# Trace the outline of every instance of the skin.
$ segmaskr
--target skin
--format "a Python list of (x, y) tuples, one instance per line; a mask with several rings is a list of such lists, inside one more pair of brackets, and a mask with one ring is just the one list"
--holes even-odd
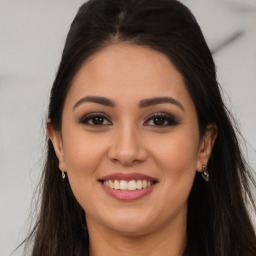
[[(103, 48), (89, 59), (78, 72), (69, 91), (64, 105), (61, 134), (54, 130), (49, 119), (47, 128), (49, 136), (53, 143), (60, 165), (60, 170), (67, 172), (68, 178), (73, 192), (78, 201), (85, 211), (90, 239), (90, 255), (96, 256), (101, 255), (170, 255), (175, 256), (182, 255), (186, 242), (186, 230), (187, 200), (192, 186), (196, 171), (202, 171), (202, 166), (207, 164), (218, 131), (214, 124), (209, 124), (204, 135), (200, 137), (195, 106), (186, 88), (181, 74), (164, 54), (145, 47), (121, 43)], [(136, 172), (149, 175), (159, 180), (152, 192), (140, 199), (133, 201), (120, 201), (108, 195), (97, 180), (108, 174), (117, 172)], [(168, 102), (141, 108), (138, 104), (143, 100), (155, 97), (172, 97), (180, 103), (183, 107)], [(86, 96), (99, 96), (107, 98), (114, 102), (115, 106), (106, 106), (98, 103), (88, 102), (81, 102), (75, 107), (76, 103)], [(89, 113), (103, 113), (107, 116), (100, 125), (95, 125), (95, 119), (84, 120)], [(172, 117), (171, 122), (163, 117), (163, 123), (159, 124), (154, 117), (156, 113), (161, 115), (165, 113)]]

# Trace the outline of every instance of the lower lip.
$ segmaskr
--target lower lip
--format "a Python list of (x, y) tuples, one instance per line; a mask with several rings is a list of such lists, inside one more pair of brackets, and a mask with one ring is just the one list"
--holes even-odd
[(154, 188), (156, 184), (154, 184), (147, 188), (138, 190), (119, 190), (113, 189), (104, 185), (101, 183), (102, 186), (106, 193), (113, 197), (114, 198), (123, 201), (132, 201), (140, 199), (149, 194)]

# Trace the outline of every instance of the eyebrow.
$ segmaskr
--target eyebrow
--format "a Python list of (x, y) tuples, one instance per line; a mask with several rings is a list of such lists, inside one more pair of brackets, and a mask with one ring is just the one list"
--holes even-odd
[(74, 109), (83, 103), (89, 102), (94, 103), (95, 103), (111, 107), (115, 107), (115, 103), (111, 100), (107, 98), (98, 96), (87, 96), (83, 98), (78, 101), (73, 107), (73, 109)]
[(171, 97), (157, 97), (155, 98), (146, 99), (142, 100), (139, 104), (139, 107), (143, 108), (159, 104), (168, 103), (174, 104), (174, 105), (178, 106), (181, 110), (185, 111), (185, 109), (183, 105), (177, 100)]
[[(139, 106), (140, 108), (144, 108), (159, 104), (168, 103), (173, 104), (177, 106), (182, 110), (185, 111), (185, 109), (183, 105), (177, 100), (171, 97), (155, 97), (153, 98), (145, 99), (141, 101), (140, 100)], [(75, 104), (73, 107), (73, 109), (77, 108), (80, 104), (88, 102), (95, 103), (111, 107), (115, 107), (116, 106), (115, 102), (107, 98), (99, 96), (87, 96), (81, 99), (77, 102)]]

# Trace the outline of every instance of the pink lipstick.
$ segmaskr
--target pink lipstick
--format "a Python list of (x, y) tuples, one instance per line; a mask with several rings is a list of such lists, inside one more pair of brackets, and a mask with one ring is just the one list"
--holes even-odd
[(143, 174), (139, 173), (127, 173), (129, 174), (121, 173), (113, 173), (103, 177), (98, 180), (102, 184), (102, 188), (111, 196), (119, 200), (128, 201), (137, 200), (149, 194), (155, 187), (158, 182), (158, 180), (148, 175)]

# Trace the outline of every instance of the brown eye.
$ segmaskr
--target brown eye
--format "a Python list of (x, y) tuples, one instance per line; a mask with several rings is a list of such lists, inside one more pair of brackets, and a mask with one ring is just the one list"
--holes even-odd
[(94, 114), (90, 114), (84, 117), (80, 120), (80, 124), (81, 123), (85, 125), (104, 126), (102, 125), (111, 125), (112, 123), (106, 116), (102, 114), (97, 114), (98, 113)]
[(165, 114), (155, 114), (155, 115), (149, 118), (145, 123), (146, 126), (159, 126), (159, 127), (174, 126), (178, 124), (178, 122), (172, 116)]
[(154, 125), (163, 125), (167, 123), (166, 119), (163, 117), (155, 117), (153, 120)]

